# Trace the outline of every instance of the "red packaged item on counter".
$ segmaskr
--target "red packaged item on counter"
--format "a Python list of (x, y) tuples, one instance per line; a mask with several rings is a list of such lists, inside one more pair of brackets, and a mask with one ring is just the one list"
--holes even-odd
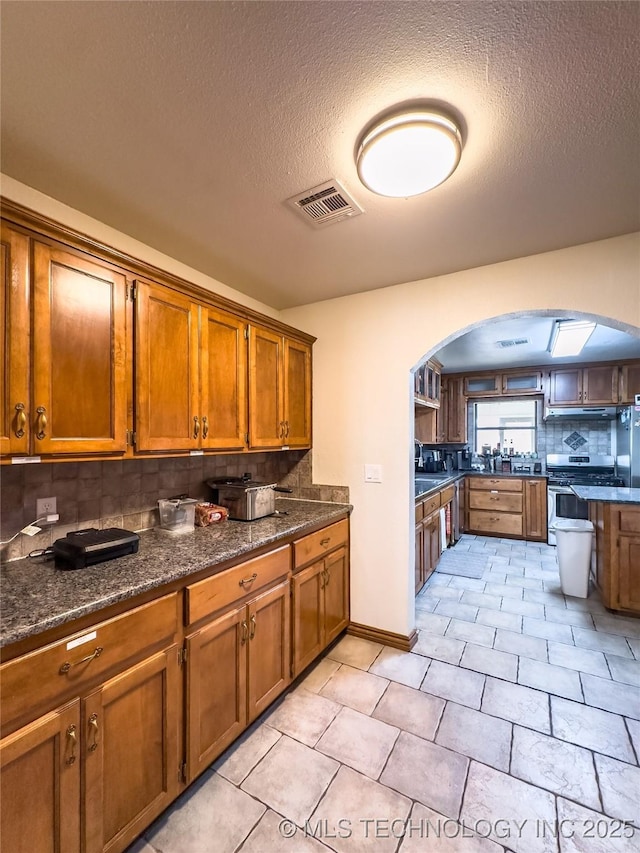
[(201, 502), (196, 505), (195, 510), (195, 526), (206, 526), (226, 520), (228, 517), (228, 512), (227, 508), (208, 502)]

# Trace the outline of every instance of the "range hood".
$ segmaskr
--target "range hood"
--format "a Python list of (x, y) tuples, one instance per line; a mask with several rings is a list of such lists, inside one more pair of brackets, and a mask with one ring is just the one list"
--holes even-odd
[(572, 420), (612, 420), (616, 419), (617, 413), (616, 407), (611, 406), (591, 407), (546, 407), (543, 420), (565, 419)]

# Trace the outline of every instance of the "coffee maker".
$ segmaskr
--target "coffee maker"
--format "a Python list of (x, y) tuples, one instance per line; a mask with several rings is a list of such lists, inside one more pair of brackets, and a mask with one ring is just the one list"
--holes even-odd
[(467, 449), (463, 449), (465, 450), (460, 450), (455, 453), (456, 458), (457, 470), (470, 470), (472, 466), (472, 452)]
[(445, 462), (442, 457), (442, 452), (438, 450), (423, 449), (422, 454), (424, 465), (424, 471), (427, 473), (439, 473), (446, 470)]

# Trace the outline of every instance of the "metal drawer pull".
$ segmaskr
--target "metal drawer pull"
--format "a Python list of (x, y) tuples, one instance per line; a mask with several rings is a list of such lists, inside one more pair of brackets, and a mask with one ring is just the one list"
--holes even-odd
[(97, 740), (99, 728), (98, 725), (98, 718), (96, 713), (93, 713), (90, 717), (88, 721), (89, 730), (91, 735), (93, 739), (92, 742), (88, 748), (88, 752), (93, 752), (97, 749), (98, 745)]
[(255, 636), (256, 632), (256, 615), (252, 614), (250, 618), (251, 626), (249, 638), (251, 640), (253, 640)]
[(14, 407), (17, 413), (16, 418), (16, 423), (15, 436), (18, 438), (22, 438), (24, 435), (24, 430), (27, 421), (27, 417), (24, 411), (25, 407), (23, 403), (19, 403)]
[(248, 628), (247, 621), (243, 620), (241, 624), (242, 631), (241, 642), (242, 645), (247, 641), (248, 637)]
[(494, 501), (498, 501), (501, 499), (498, 497), (490, 497), (489, 500)]
[(203, 416), (202, 420), (203, 426), (203, 438), (206, 439), (208, 435), (209, 428), (208, 424), (208, 420), (207, 416)]
[(71, 765), (75, 763), (76, 759), (75, 750), (77, 744), (77, 740), (76, 729), (75, 725), (71, 725), (67, 728), (66, 733), (67, 739), (71, 746), (71, 753), (69, 757), (65, 762), (67, 765)]
[(97, 647), (92, 654), (85, 657), (80, 660), (73, 663), (69, 662), (68, 661), (62, 664), (59, 670), (59, 674), (63, 675), (69, 672), (71, 668), (87, 662), (99, 657), (103, 651), (103, 647)]
[(500, 521), (500, 517), (490, 517), (490, 521), (496, 522)]
[(243, 587), (246, 585), (250, 585), (251, 584), (255, 581), (257, 577), (257, 573), (254, 572), (249, 578), (244, 578), (239, 581), (239, 585)]
[(287, 438), (289, 437), (290, 429), (290, 425), (288, 419), (286, 422), (286, 432), (285, 437)]
[(37, 439), (42, 440), (45, 438), (46, 434), (45, 430), (47, 426), (46, 408), (41, 406), (37, 408), (37, 431), (36, 435)]
[(327, 537), (320, 540), (320, 542), (321, 546), (326, 547), (330, 544), (331, 538)]
[(326, 568), (321, 571), (322, 580), (320, 586), (321, 589), (324, 589), (326, 585)]

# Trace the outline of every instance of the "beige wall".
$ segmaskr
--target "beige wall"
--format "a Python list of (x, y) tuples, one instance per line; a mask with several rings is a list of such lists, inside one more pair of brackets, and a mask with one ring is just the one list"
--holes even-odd
[[(311, 332), (319, 338), (314, 348), (314, 481), (339, 483), (349, 486), (352, 505), (352, 620), (405, 635), (414, 625), (413, 590), (413, 521), (411, 483), (413, 418), (411, 368), (461, 331), (497, 316), (545, 311), (593, 314), (610, 320), (609, 324), (640, 335), (640, 234), (635, 234), (284, 311), (281, 315), (286, 322)], [(377, 463), (383, 465), (383, 484), (364, 484), (364, 463)]]

